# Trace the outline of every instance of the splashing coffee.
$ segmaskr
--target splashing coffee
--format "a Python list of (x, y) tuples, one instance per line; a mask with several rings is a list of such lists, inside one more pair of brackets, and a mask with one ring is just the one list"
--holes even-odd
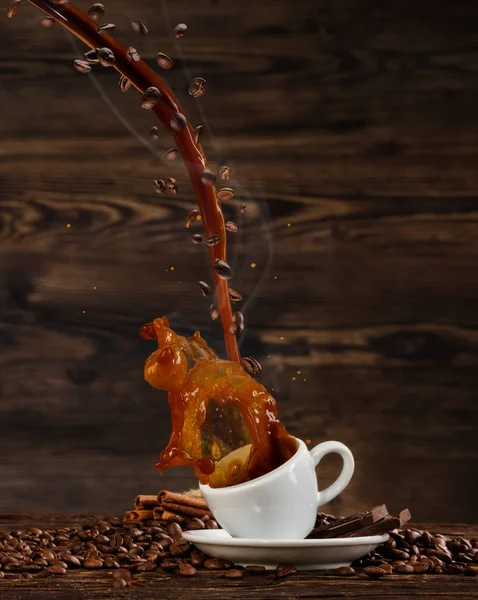
[[(191, 211), (186, 218), (187, 228), (196, 220), (202, 220), (206, 242), (213, 271), (217, 306), (210, 309), (221, 318), (228, 361), (219, 359), (197, 332), (189, 340), (174, 333), (166, 318), (157, 319), (141, 328), (142, 338), (158, 340), (158, 349), (145, 362), (145, 378), (151, 385), (167, 391), (171, 411), (172, 429), (169, 443), (156, 466), (161, 471), (170, 466), (191, 465), (202, 483), (208, 483), (213, 487), (224, 487), (253, 479), (276, 468), (291, 457), (297, 449), (296, 440), (288, 434), (278, 418), (275, 400), (252, 376), (260, 372), (260, 364), (252, 358), (240, 356), (236, 336), (243, 328), (243, 313), (231, 311), (231, 299), (236, 302), (239, 294), (227, 286), (233, 274), (227, 261), (226, 230), (234, 233), (238, 227), (232, 222), (225, 223), (220, 201), (232, 199), (235, 193), (228, 187), (216, 191), (216, 176), (210, 169), (200, 143), (201, 125), (194, 129), (187, 119), (178, 100), (159, 74), (141, 60), (136, 48), (124, 46), (110, 35), (114, 25), (98, 25), (97, 21), (104, 16), (104, 5), (94, 4), (86, 15), (66, 0), (27, 0), (46, 14), (41, 20), (54, 20), (93, 49), (86, 53), (85, 60), (77, 59), (74, 66), (82, 73), (87, 73), (95, 63), (114, 68), (121, 74), (120, 89), (125, 91), (134, 86), (141, 94), (140, 105), (154, 113), (173, 136), (176, 145), (163, 157), (168, 160), (180, 154), (186, 166), (196, 197), (199, 211)], [(154, 180), (153, 191), (176, 193), (177, 185), (173, 177), (166, 180)], [(190, 83), (189, 94), (197, 98), (205, 93), (207, 86), (203, 78), (197, 77)], [(139, 21), (131, 21), (133, 32), (144, 35), (148, 32), (146, 25)], [(158, 54), (158, 64), (164, 69), (173, 65), (165, 54)], [(229, 179), (232, 170), (227, 166), (222, 166), (218, 174), (223, 181)], [(13, 0), (7, 12), (10, 18), (17, 12), (20, 2)], [(180, 23), (175, 30), (175, 37), (181, 37), (186, 32), (187, 26)], [(152, 129), (150, 135), (158, 136), (157, 128)]]

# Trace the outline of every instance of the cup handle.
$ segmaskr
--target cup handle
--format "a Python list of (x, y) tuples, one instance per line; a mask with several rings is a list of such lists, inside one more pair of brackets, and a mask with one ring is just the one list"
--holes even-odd
[(342, 470), (336, 481), (324, 490), (319, 492), (318, 497), (318, 506), (327, 503), (341, 493), (351, 480), (354, 470), (355, 463), (351, 451), (342, 443), (335, 441), (327, 441), (316, 446), (309, 452), (316, 468), (324, 456), (330, 453), (337, 453), (342, 457), (343, 463)]

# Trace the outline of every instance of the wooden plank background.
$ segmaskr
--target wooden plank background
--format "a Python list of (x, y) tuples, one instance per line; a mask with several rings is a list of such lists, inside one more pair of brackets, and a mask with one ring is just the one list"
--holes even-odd
[[(117, 2), (107, 4), (107, 21), (116, 23), (119, 39), (136, 46), (151, 63), (159, 50), (177, 59), (166, 78), (183, 102), (193, 123), (205, 124), (204, 145), (212, 162), (232, 164), (237, 198), (225, 204), (226, 215), (241, 224), (240, 234), (230, 236), (235, 288), (245, 295), (246, 330), (240, 345), (264, 363), (263, 381), (276, 392), (281, 415), (292, 433), (315, 442), (337, 438), (352, 447), (358, 465), (353, 482), (331, 509), (342, 514), (386, 501), (393, 511), (408, 506), (416, 519), (469, 522), (477, 519), (478, 256), (478, 5), (475, 0), (432, 1), (312, 0), (202, 0)], [(220, 352), (220, 327), (209, 324), (207, 304), (197, 293), (196, 280), (210, 277), (204, 250), (193, 245), (181, 220), (194, 201), (182, 164), (165, 164), (158, 158), (172, 143), (165, 131), (156, 143), (146, 139), (153, 117), (140, 109), (136, 93), (119, 94), (116, 74), (104, 70), (85, 77), (72, 70), (72, 60), (84, 50), (58, 27), (47, 30), (37, 25), (38, 12), (26, 4), (13, 20), (0, 20), (0, 180), (0, 511), (115, 512), (127, 509), (136, 493), (195, 484), (188, 469), (172, 469), (162, 477), (151, 468), (167, 440), (170, 418), (165, 396), (142, 381), (142, 362), (152, 348), (136, 334), (141, 323), (163, 314), (184, 334), (198, 328)], [(151, 180), (175, 175), (181, 188), (177, 197), (154, 197)], [(188, 79), (198, 75), (206, 77), (209, 91), (200, 102), (187, 97)], [(127, 25), (131, 18), (144, 19), (151, 31), (147, 38), (136, 38)], [(318, 476), (323, 487), (335, 477), (339, 461), (326, 460)], [(169, 33), (180, 20), (188, 23), (188, 34), (176, 42)], [(245, 216), (238, 215), (241, 200), (249, 205)]]

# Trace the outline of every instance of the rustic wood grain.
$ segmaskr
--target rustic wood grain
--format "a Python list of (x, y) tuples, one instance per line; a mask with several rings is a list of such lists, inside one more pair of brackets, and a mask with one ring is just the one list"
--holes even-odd
[[(352, 577), (339, 577), (328, 572), (310, 571), (301, 571), (288, 578), (276, 580), (272, 571), (264, 575), (246, 576), (239, 580), (224, 580), (219, 573), (199, 571), (194, 578), (156, 572), (144, 573), (133, 578), (142, 586), (135, 588), (128, 588), (119, 592), (112, 588), (112, 571), (89, 571), (81, 569), (69, 571), (66, 576), (35, 580), (0, 580), (0, 591), (2, 599), (11, 600), (34, 598), (38, 600), (45, 598), (59, 600), (74, 598), (91, 600), (114, 597), (141, 598), (146, 600), (158, 598), (158, 594), (166, 600), (175, 600), (179, 597), (188, 600), (195, 600), (198, 596), (221, 600), (239, 596), (248, 600), (286, 598), (378, 598), (416, 598), (450, 600), (470, 600), (476, 598), (477, 578), (460, 575), (389, 575), (376, 582), (362, 574)], [(25, 527), (81, 527), (89, 518), (78, 515), (28, 514), (0, 515), (0, 532)], [(440, 524), (422, 524), (427, 530), (469, 537), (478, 536), (478, 525)]]
[[(357, 472), (348, 489), (330, 508), (348, 513), (385, 501), (394, 511), (408, 506), (416, 519), (476, 521), (478, 500), (476, 431), (478, 374), (477, 300), (478, 214), (477, 4), (471, 0), (442, 3), (401, 1), (379, 3), (368, 0), (235, 2), (231, 0), (129, 3), (119, 0), (107, 7), (108, 20), (117, 24), (119, 38), (133, 44), (151, 63), (159, 49), (177, 61), (166, 77), (195, 123), (206, 124), (205, 147), (212, 160), (232, 164), (237, 198), (225, 204), (226, 215), (240, 224), (240, 233), (230, 237), (235, 288), (245, 294), (246, 329), (240, 347), (264, 363), (263, 381), (276, 392), (281, 416), (294, 434), (313, 442), (336, 438), (348, 443), (357, 457)], [(164, 313), (183, 334), (199, 328), (218, 351), (222, 351), (219, 326), (208, 322), (207, 305), (197, 294), (196, 280), (207, 278), (208, 268), (204, 250), (193, 245), (181, 221), (194, 200), (181, 163), (164, 165), (158, 158), (171, 144), (165, 132), (155, 144), (146, 138), (152, 116), (139, 109), (135, 93), (119, 94), (116, 74), (98, 71), (93, 79), (75, 73), (71, 61), (82, 52), (58, 27), (47, 30), (37, 25), (38, 13), (27, 4), (12, 21), (0, 20), (1, 128), (0, 209), (0, 510), (111, 512), (126, 510), (138, 492), (154, 492), (165, 485), (179, 489), (195, 484), (189, 470), (172, 470), (161, 477), (151, 468), (166, 442), (169, 425), (166, 397), (142, 382), (142, 362), (152, 347), (137, 336), (141, 323)], [(177, 177), (180, 187), (177, 198), (152, 196), (151, 180), (163, 175)], [(198, 74), (208, 79), (208, 92), (199, 103), (187, 96), (187, 81)], [(332, 482), (339, 464), (331, 458), (319, 469), (320, 486)], [(137, 39), (129, 30), (130, 18), (145, 20), (151, 33)], [(171, 25), (186, 21), (189, 34), (175, 42), (170, 35)], [(248, 203), (246, 216), (237, 211), (242, 199)]]

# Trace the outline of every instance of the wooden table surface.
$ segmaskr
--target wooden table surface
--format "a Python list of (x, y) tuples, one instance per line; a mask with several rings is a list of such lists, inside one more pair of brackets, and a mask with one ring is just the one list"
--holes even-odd
[[(391, 575), (377, 581), (371, 579), (362, 574), (348, 578), (315, 571), (303, 571), (283, 579), (274, 579), (273, 573), (262, 575), (246, 576), (239, 580), (227, 580), (214, 573), (198, 571), (196, 576), (189, 578), (158, 572), (137, 575), (133, 578), (143, 585), (119, 591), (112, 589), (112, 572), (107, 570), (101, 571), (89, 571), (81, 569), (69, 572), (65, 576), (46, 579), (14, 580), (0, 580), (0, 599), (5, 600), (94, 600), (106, 598), (140, 598), (144, 600), (195, 600), (202, 597), (214, 600), (224, 600), (237, 597), (245, 600), (266, 599), (299, 599), (352, 598), (389, 600), (402, 598), (453, 600), (469, 600), (478, 598), (478, 578), (461, 575)], [(76, 515), (0, 514), (0, 532), (36, 526), (44, 528), (76, 527), (89, 520), (88, 516)], [(446, 524), (415, 524), (430, 531), (454, 534), (469, 538), (478, 537), (478, 525)]]

